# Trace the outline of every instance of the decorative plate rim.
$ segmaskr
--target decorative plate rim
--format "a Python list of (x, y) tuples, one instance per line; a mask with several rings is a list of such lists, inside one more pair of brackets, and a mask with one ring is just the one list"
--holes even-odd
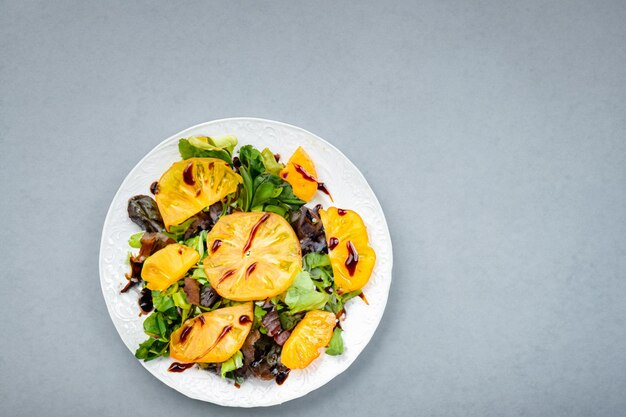
[[(109, 315), (122, 341), (133, 354), (136, 347), (131, 346), (122, 330), (121, 326), (118, 322), (111, 301), (107, 294), (105, 265), (105, 252), (107, 232), (114, 218), (115, 206), (122, 196), (122, 192), (130, 183), (139, 170), (150, 157), (158, 151), (185, 136), (186, 132), (227, 123), (257, 123), (277, 126), (292, 130), (312, 138), (328, 148), (346, 163), (347, 167), (353, 169), (356, 179), (363, 182), (371, 194), (371, 202), (376, 213), (382, 223), (380, 228), (383, 233), (384, 247), (389, 250), (385, 261), (386, 270), (381, 272), (384, 279), (380, 284), (383, 290), (377, 298), (379, 305), (379, 314), (374, 317), (360, 347), (352, 355), (325, 374), (316, 373), (317, 367), (315, 363), (309, 366), (313, 373), (312, 378), (305, 379), (300, 390), (293, 390), (293, 395), (288, 395), (283, 398), (266, 398), (248, 402), (237, 401), (236, 398), (225, 399), (218, 396), (211, 398), (201, 396), (177, 385), (162, 374), (163, 367), (153, 366), (158, 360), (147, 362), (139, 361), (152, 375), (170, 387), (191, 398), (197, 399), (224, 406), (239, 407), (256, 407), (277, 405), (303, 396), (321, 387), (337, 376), (344, 372), (354, 361), (371, 340), (380, 323), (387, 304), (392, 277), (393, 261), (393, 251), (391, 238), (385, 216), (379, 201), (364, 176), (351, 160), (333, 145), (322, 138), (302, 128), (283, 122), (254, 117), (233, 117), (214, 120), (194, 125), (166, 138), (146, 153), (128, 173), (117, 190), (108, 209), (103, 226), (99, 254), (99, 270), (101, 289)], [(213, 374), (204, 378), (197, 378), (198, 382), (205, 383), (215, 377)], [(267, 381), (247, 381), (246, 384), (255, 383), (267, 384)], [(288, 387), (286, 385), (276, 387), (282, 390)], [(379, 266), (377, 259), (374, 274)], [(264, 394), (272, 388), (266, 388)], [(208, 375), (208, 372), (198, 371)], [(273, 381), (269, 382), (275, 385)]]

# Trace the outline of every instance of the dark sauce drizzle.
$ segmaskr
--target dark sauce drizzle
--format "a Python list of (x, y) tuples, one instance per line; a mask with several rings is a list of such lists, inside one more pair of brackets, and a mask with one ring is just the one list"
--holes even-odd
[[(294, 163), (294, 168), (304, 179), (308, 181), (317, 183), (317, 189), (323, 192), (329, 196), (333, 200), (331, 195), (324, 183), (317, 181), (317, 179), (305, 170), (301, 165)], [(287, 178), (285, 174), (283, 174), (283, 178)]]
[(320, 192), (321, 191), (326, 194), (330, 197), (331, 201), (334, 201), (332, 196), (331, 194), (325, 185), (325, 183), (319, 182), (318, 181), (317, 188)]
[(198, 319), (201, 324), (202, 327), (205, 323), (205, 319), (204, 316), (199, 316)]
[(275, 378), (276, 382), (278, 385), (282, 385), (286, 380), (289, 375), (290, 371), (290, 369), (286, 369), (288, 370), (278, 372)]
[(354, 246), (351, 241), (347, 241), (346, 245), (348, 252), (348, 256), (345, 262), (345, 265), (348, 270), (350, 276), (353, 276), (355, 272), (359, 259), (358, 254)]
[(155, 181), (150, 185), (150, 190), (153, 195), (156, 195), (159, 191), (158, 187), (158, 183), (159, 182)]
[(338, 239), (335, 237), (331, 237), (329, 240), (328, 244), (328, 248), (331, 250), (333, 250), (339, 243), (339, 239)]
[(209, 351), (213, 349), (232, 329), (234, 327), (231, 325), (226, 325), (222, 330), (220, 334), (213, 345), (211, 347), (209, 350)]
[(338, 215), (343, 216), (347, 214), (347, 210), (341, 209), (339, 208), (337, 209)]
[(225, 280), (231, 276), (235, 273), (235, 270), (230, 270), (225, 273), (224, 274), (220, 279), (217, 284), (218, 287), (224, 280)]
[(220, 334), (215, 341), (216, 342), (211, 345), (211, 347), (204, 351), (201, 355), (197, 356), (194, 360), (197, 360), (204, 356), (215, 348), (222, 339), (233, 329), (233, 325), (229, 324), (228, 326), (224, 326), (221, 333)]
[(232, 330), (233, 326), (231, 325), (226, 325), (222, 330), (220, 334), (214, 343), (204, 352), (196, 358), (196, 360), (201, 358), (207, 354), (216, 347), (223, 338)]
[(143, 288), (140, 297), (138, 301), (142, 314), (147, 314), (153, 310), (153, 303), (152, 294), (150, 290), (146, 288)]
[(191, 162), (184, 168), (183, 173), (183, 179), (185, 183), (189, 185), (193, 185), (195, 184), (195, 180), (193, 177), (193, 162)]
[(306, 180), (312, 182), (318, 182), (317, 179), (310, 174), (300, 165), (299, 164), (293, 163), (295, 170)]
[(190, 333), (193, 328), (192, 324), (191, 326), (188, 326), (182, 330), (180, 337), (180, 342), (183, 343), (185, 342), (188, 337)]
[(259, 220), (252, 228), (250, 234), (246, 243), (243, 249), (244, 254), (245, 253), (249, 250), (253, 240), (258, 230), (258, 229), (261, 225), (263, 223), (270, 217), (269, 213), (265, 213)]
[(369, 305), (369, 303), (363, 292), (362, 292), (358, 295), (365, 303), (365, 304)]
[(255, 261), (254, 263), (249, 266), (246, 270), (246, 273), (245, 278), (247, 279), (250, 275), (256, 268), (257, 264)]
[(239, 319), (239, 323), (243, 325), (251, 322), (251, 318), (246, 315), (241, 315)]
[(220, 239), (216, 239), (213, 243), (211, 247), (211, 253), (213, 253), (217, 251), (221, 246), (222, 245), (222, 241)]
[(122, 289), (120, 292), (122, 293), (126, 293), (128, 290), (136, 284), (137, 284), (137, 281), (130, 279), (127, 283)]
[(169, 366), (168, 371), (170, 372), (174, 372), (179, 373), (184, 371), (195, 365), (194, 363), (184, 363), (174, 362)]

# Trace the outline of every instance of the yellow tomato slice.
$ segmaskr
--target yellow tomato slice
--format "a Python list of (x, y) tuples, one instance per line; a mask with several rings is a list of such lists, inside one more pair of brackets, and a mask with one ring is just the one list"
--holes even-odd
[(214, 158), (191, 158), (173, 164), (161, 177), (158, 182), (157, 192), (155, 198), (167, 230), (172, 226), (180, 224), (203, 209), (218, 201), (237, 190), (238, 184), (242, 183), (242, 178), (236, 173), (231, 168), (225, 161)]
[(336, 324), (336, 318), (334, 314), (330, 312), (318, 310), (314, 310), (307, 313), (303, 319), (299, 322), (285, 343), (282, 350), (281, 357), (281, 362), (287, 367), (291, 369), (301, 369), (307, 366), (320, 355), (320, 348), (327, 346), (332, 338), (334, 328)]
[(315, 194), (318, 186), (317, 177), (317, 173), (313, 162), (302, 147), (298, 147), (291, 157), (286, 165), (280, 172), (280, 176), (292, 186), (294, 194), (299, 198), (307, 202), (311, 200)]
[(299, 241), (293, 229), (283, 217), (273, 213), (254, 212), (250, 213), (239, 212), (221, 217), (207, 237), (208, 256), (204, 261), (204, 268), (211, 286), (224, 298), (240, 301), (261, 300), (278, 295), (286, 291), (301, 268), (301, 250)]
[(345, 210), (331, 207), (327, 210), (320, 210), (320, 215), (324, 228), (329, 251), (329, 255), (336, 285), (340, 289), (345, 292), (355, 291), (366, 285), (371, 275), (376, 259), (375, 251), (370, 247), (367, 231), (362, 219), (357, 213), (351, 210)]
[(200, 256), (197, 251), (189, 247), (176, 243), (169, 245), (153, 254), (146, 259), (142, 267), (141, 276), (146, 283), (147, 288), (154, 290), (164, 290), (177, 281), (182, 278), (189, 269), (200, 260)]
[(181, 362), (208, 363), (224, 362), (234, 355), (242, 346), (252, 326), (253, 320), (253, 304), (249, 302), (237, 306), (222, 308), (202, 314), (187, 321), (171, 335), (170, 344), (170, 357)]

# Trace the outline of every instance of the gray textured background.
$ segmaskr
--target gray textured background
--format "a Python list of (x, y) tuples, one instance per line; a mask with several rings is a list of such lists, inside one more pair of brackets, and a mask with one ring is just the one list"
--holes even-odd
[(370, 345), (347, 372), (309, 396), (275, 408), (257, 410), (255, 415), (344, 416), (622, 416), (626, 415), (626, 5), (622, 2), (456, 1), (382, 2), (257, 1), (154, 3), (118, 1), (80, 2), (0, 1), (0, 196), (2, 289), (0, 293), (2, 344), (0, 355), (0, 414), (4, 416), (122, 416), (238, 416), (250, 413), (189, 400), (149, 376), (123, 345), (108, 316), (100, 291), (97, 265), (100, 233), (108, 205), (121, 181), (138, 160), (163, 138), (198, 122), (230, 116), (257, 116), (288, 122), (308, 129), (334, 143), (362, 170), (377, 194), (387, 215), (395, 250), (394, 280), (385, 317)]

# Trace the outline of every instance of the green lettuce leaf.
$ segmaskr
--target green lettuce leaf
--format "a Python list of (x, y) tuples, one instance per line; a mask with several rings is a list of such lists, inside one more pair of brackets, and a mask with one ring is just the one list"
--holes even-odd
[(145, 360), (146, 362), (162, 356), (167, 356), (169, 348), (169, 343), (161, 340), (150, 337), (145, 342), (141, 343), (135, 353), (135, 358)]
[[(267, 330), (260, 324), (267, 313), (267, 311), (263, 309), (260, 305), (255, 304), (254, 309), (254, 319), (253, 328), (258, 328), (258, 329), (262, 334), (266, 334)], [(262, 306), (263, 302), (261, 302)]]
[(330, 257), (326, 254), (316, 252), (314, 253), (309, 253), (303, 257), (303, 269), (310, 273), (311, 277), (314, 281), (315, 285), (322, 291), (329, 287), (332, 287), (334, 281), (332, 268), (330, 264)]
[(343, 309), (344, 305), (342, 301), (341, 302), (341, 297), (339, 296), (334, 292), (330, 295), (328, 302), (325, 307), (326, 311), (330, 311), (336, 315)]
[(340, 297), (341, 297), (341, 300), (344, 304), (351, 299), (355, 297), (360, 295), (362, 291), (360, 290), (356, 290), (354, 291), (342, 294)]
[(329, 355), (334, 356), (342, 354), (344, 350), (342, 335), (342, 330), (338, 327), (334, 329), (333, 335), (325, 352)]
[(183, 309), (190, 309), (191, 305), (187, 300), (186, 294), (183, 289), (179, 289), (177, 292), (172, 295), (172, 300), (175, 306), (180, 308)]
[(289, 308), (292, 313), (317, 309), (322, 309), (327, 302), (329, 298), (328, 294), (316, 291), (316, 287), (311, 278), (309, 273), (305, 271), (301, 271), (296, 277), (290, 287), (285, 294), (284, 302)]
[(302, 314), (296, 315), (291, 314), (288, 312), (283, 312), (279, 313), (279, 320), (284, 331), (285, 330), (289, 330), (293, 329), (296, 325), (301, 320), (303, 316)]
[(279, 172), (283, 169), (284, 165), (276, 161), (274, 155), (269, 148), (265, 148), (261, 153), (263, 162), (265, 167), (265, 170), (269, 173), (278, 176)]
[(251, 145), (245, 145), (239, 149), (239, 157), (241, 164), (239, 171), (243, 181), (236, 203), (237, 207), (244, 211), (265, 211), (275, 213), (287, 218), (291, 212), (300, 208), (305, 202), (296, 197), (290, 184), (274, 174), (282, 169), (282, 164), (277, 164), (270, 150), (265, 148), (264, 155)]
[(144, 332), (148, 335), (154, 338), (158, 338), (164, 341), (167, 341), (167, 323), (162, 313), (154, 312), (145, 319), (143, 324)]
[(204, 269), (203, 266), (194, 267), (191, 277), (195, 279), (202, 285), (206, 285), (208, 282), (208, 278)]
[(141, 239), (145, 232), (141, 231), (130, 236), (130, 237), (128, 241), (129, 246), (130, 246), (134, 248), (140, 248), (141, 246)]
[(178, 144), (179, 152), (183, 160), (196, 157), (207, 157), (220, 159), (232, 165), (232, 154), (231, 145), (227, 143), (225, 147), (218, 147), (209, 143), (210, 138), (205, 138), (208, 140), (201, 139), (198, 137), (192, 137), (188, 139), (180, 139)]
[(162, 233), (168, 236), (178, 242), (181, 242), (183, 237), (185, 233), (189, 227), (194, 221), (196, 217), (192, 217), (179, 225), (170, 226), (170, 232), (163, 231)]
[(241, 167), (247, 170), (248, 174), (254, 179), (265, 171), (265, 166), (263, 162), (263, 158), (260, 152), (255, 148), (251, 145), (245, 145), (240, 148), (239, 153), (239, 158), (241, 163)]
[(306, 202), (296, 197), (290, 184), (275, 175), (265, 173), (255, 178), (253, 184), (253, 198), (251, 206), (251, 211), (268, 211), (276, 213), (282, 216), (286, 216), (287, 214), (299, 209)]
[[(172, 333), (176, 330), (187, 317), (191, 306), (188, 304), (183, 290), (179, 288), (177, 282), (164, 291), (152, 291), (154, 310), (144, 321), (143, 326), (144, 332), (150, 337), (141, 344), (135, 353), (136, 358), (146, 361), (151, 360), (161, 356), (168, 356), (169, 341)], [(181, 316), (177, 307), (179, 307), (183, 315)]]
[(161, 312), (165, 312), (176, 306), (172, 297), (172, 296), (167, 294), (167, 292), (157, 291), (152, 291), (153, 305), (156, 311)]
[(233, 135), (226, 135), (218, 137), (194, 136), (188, 138), (189, 143), (196, 148), (204, 150), (226, 150), (232, 155), (234, 149), (238, 142), (237, 138)]
[(243, 365), (243, 355), (241, 351), (237, 351), (231, 358), (221, 364), (221, 374), (222, 378), (226, 378), (226, 374), (242, 367)]
[(308, 271), (309, 271), (315, 268), (329, 267), (331, 265), (329, 256), (330, 255), (318, 252), (313, 252), (308, 254), (303, 257), (303, 268)]
[(259, 151), (250, 145), (245, 145), (239, 149), (239, 158), (241, 165), (239, 169), (239, 173), (242, 177), (243, 181), (242, 187), (236, 204), (244, 211), (250, 211), (252, 205), (255, 188), (254, 179), (264, 171), (264, 167), (261, 155)]
[(194, 249), (198, 252), (200, 256), (200, 260), (203, 260), (207, 254), (205, 250), (206, 244), (206, 237), (209, 231), (203, 230), (198, 235), (186, 240), (183, 244)]

